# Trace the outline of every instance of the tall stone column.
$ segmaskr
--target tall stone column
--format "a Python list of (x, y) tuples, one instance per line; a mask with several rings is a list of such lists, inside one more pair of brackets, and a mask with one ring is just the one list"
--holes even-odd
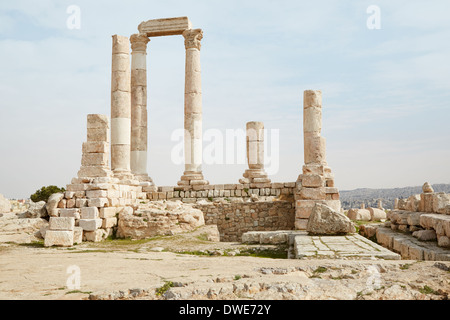
[(132, 172), (139, 181), (148, 181), (153, 185), (152, 179), (148, 176), (147, 169), (148, 132), (147, 123), (147, 78), (146, 55), (147, 45), (150, 40), (145, 34), (133, 34), (130, 38), (132, 52), (131, 67), (131, 156), (130, 168)]
[(271, 181), (268, 177), (264, 169), (264, 126), (263, 122), (248, 122), (246, 125), (247, 160), (249, 169), (247, 169), (243, 175), (245, 177), (238, 181), (243, 184), (250, 184), (251, 189), (253, 187), (259, 188), (270, 187), (265, 184), (270, 184)]
[(111, 168), (115, 176), (121, 179), (127, 179), (132, 178), (130, 167), (130, 152), (131, 130), (131, 115), (130, 72), (130, 43), (128, 37), (113, 35), (112, 58), (112, 70), (111, 93)]
[(185, 116), (184, 122), (185, 134), (184, 142), (185, 146), (185, 170), (183, 175), (178, 183), (180, 186), (203, 185), (207, 185), (208, 181), (204, 180), (202, 172), (202, 102), (200, 58), (201, 40), (204, 32), (200, 29), (187, 29), (182, 33), (185, 39), (186, 57), (185, 82), (185, 104), (184, 108)]
[(304, 145), (304, 160), (303, 173), (299, 175), (295, 192), (296, 208), (295, 225), (296, 229), (302, 230), (306, 229), (308, 219), (316, 203), (321, 203), (326, 205), (339, 212), (341, 208), (338, 189), (334, 187), (334, 176), (328, 166), (326, 159), (326, 142), (325, 138), (321, 136), (322, 122), (322, 92), (314, 90), (305, 90), (303, 100), (303, 123)]

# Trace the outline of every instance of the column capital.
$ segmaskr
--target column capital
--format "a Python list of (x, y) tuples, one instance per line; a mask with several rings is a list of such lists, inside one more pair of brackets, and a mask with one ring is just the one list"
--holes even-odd
[(150, 41), (146, 34), (132, 34), (130, 38), (131, 47), (133, 52), (139, 51), (146, 52), (147, 45)]
[(185, 47), (186, 49), (195, 48), (199, 50), (201, 49), (201, 41), (203, 37), (203, 33), (202, 29), (187, 29), (182, 34), (185, 39)]

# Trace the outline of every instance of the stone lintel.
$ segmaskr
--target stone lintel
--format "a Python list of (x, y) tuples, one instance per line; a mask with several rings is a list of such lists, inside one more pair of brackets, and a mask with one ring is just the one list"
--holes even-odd
[(176, 18), (169, 18), (149, 20), (141, 23), (138, 27), (138, 29), (141, 34), (145, 34), (149, 37), (165, 36), (174, 35), (180, 35), (186, 30), (192, 28), (192, 25), (188, 18), (189, 17), (178, 17)]

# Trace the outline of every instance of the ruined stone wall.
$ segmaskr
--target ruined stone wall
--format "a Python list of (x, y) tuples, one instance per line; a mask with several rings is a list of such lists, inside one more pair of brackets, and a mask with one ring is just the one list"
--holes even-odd
[(249, 231), (293, 230), (295, 217), (295, 203), (291, 201), (283, 201), (234, 202), (226, 203), (221, 202), (207, 203), (199, 203), (194, 206), (203, 211), (206, 224), (214, 224), (218, 226), (221, 241), (241, 241), (242, 234)]
[(187, 186), (179, 186), (173, 187), (169, 186), (158, 187), (157, 191), (143, 187), (143, 191), (147, 193), (147, 198), (150, 200), (180, 200), (187, 203), (194, 203), (200, 200), (209, 200), (219, 198), (241, 198), (245, 200), (256, 196), (262, 201), (267, 200), (268, 197), (289, 196), (293, 196), (296, 183), (294, 182), (289, 182), (285, 183), (267, 183), (257, 187), (255, 184), (225, 184), (209, 185)]

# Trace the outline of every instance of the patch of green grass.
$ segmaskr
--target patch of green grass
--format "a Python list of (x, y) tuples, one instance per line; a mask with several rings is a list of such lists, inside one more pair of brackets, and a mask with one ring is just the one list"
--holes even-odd
[(208, 235), (207, 233), (203, 233), (196, 237), (198, 240), (204, 241), (208, 241)]
[(172, 287), (174, 286), (173, 282), (169, 281), (166, 281), (164, 285), (162, 287), (155, 289), (157, 297), (162, 295)]
[(323, 273), (327, 271), (327, 268), (320, 266), (314, 270), (313, 273), (316, 274)]
[(241, 275), (235, 275), (234, 280), (236, 280), (236, 281), (242, 278)]
[(200, 251), (196, 250), (198, 251), (178, 251), (175, 253), (180, 254), (186, 254), (193, 255), (206, 256), (210, 256), (210, 254), (206, 252)]
[(30, 243), (22, 243), (18, 245), (21, 246), (33, 248), (44, 248), (44, 240), (37, 240), (39, 241), (34, 241)]
[(412, 267), (412, 264), (404, 264), (400, 266), (400, 269), (403, 270), (408, 270), (411, 265)]
[(426, 285), (424, 285), (424, 287), (419, 289), (419, 293), (420, 292), (423, 294), (433, 294), (438, 295), (438, 294), (435, 290), (430, 287)]
[(248, 194), (249, 193), (249, 189), (247, 188), (245, 188), (242, 190)]
[(69, 294), (79, 293), (86, 294), (91, 294), (92, 292), (93, 291), (88, 291), (84, 292), (79, 290), (71, 290), (73, 291), (69, 291), (65, 293), (66, 295)]
[(280, 247), (273, 249), (269, 249), (271, 248), (256, 250), (256, 251), (249, 249), (241, 251), (238, 255), (237, 253), (236, 256), (247, 256), (263, 258), (280, 259), (287, 259), (287, 254), (285, 246), (280, 246)]
[(111, 252), (111, 251), (103, 249), (90, 249), (92, 250), (87, 249), (86, 250), (72, 251), (75, 253), (107, 253)]

